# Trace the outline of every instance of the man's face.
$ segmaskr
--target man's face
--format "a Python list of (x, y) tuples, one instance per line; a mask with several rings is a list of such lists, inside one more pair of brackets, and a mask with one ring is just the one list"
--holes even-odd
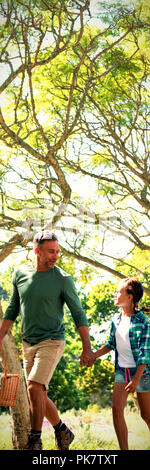
[(59, 256), (59, 246), (57, 241), (51, 240), (45, 240), (42, 245), (36, 248), (35, 250), (38, 260), (38, 268), (41, 270), (47, 270), (54, 267), (57, 260)]

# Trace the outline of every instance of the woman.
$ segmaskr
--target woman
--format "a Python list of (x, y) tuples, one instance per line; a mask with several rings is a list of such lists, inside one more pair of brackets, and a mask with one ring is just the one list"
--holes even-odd
[(124, 416), (124, 409), (129, 392), (137, 392), (137, 397), (142, 417), (147, 424), (150, 431), (150, 323), (142, 311), (137, 310), (138, 303), (143, 294), (143, 289), (141, 284), (137, 279), (127, 278), (119, 283), (115, 296), (115, 305), (122, 307), (122, 311), (113, 318), (111, 326), (110, 336), (108, 342), (95, 352), (95, 359), (104, 355), (114, 348), (115, 352), (115, 379), (113, 395), (113, 421), (119, 444), (121, 450), (128, 450), (128, 432)]

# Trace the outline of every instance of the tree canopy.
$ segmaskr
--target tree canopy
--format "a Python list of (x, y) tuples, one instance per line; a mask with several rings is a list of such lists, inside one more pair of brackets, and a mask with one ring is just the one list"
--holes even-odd
[[(0, 2), (1, 20), (0, 32), (1, 36), (0, 55), (1, 66), (0, 89), (1, 93), (0, 130), (1, 148), (0, 152), (1, 210), (1, 235), (0, 260), (3, 261), (11, 252), (30, 249), (34, 232), (44, 227), (54, 228), (58, 234), (63, 254), (76, 259), (121, 278), (125, 276), (123, 265), (128, 269), (131, 259), (131, 252), (146, 253), (146, 265), (141, 266), (141, 278), (150, 296), (149, 279), (144, 277), (149, 265), (150, 200), (149, 145), (149, 90), (150, 58), (148, 45), (150, 33), (150, 12), (146, 0), (118, 2), (91, 2), (83, 0), (62, 0), (49, 2), (45, 0), (10, 0)], [(136, 273), (136, 257), (133, 255), (134, 269)]]

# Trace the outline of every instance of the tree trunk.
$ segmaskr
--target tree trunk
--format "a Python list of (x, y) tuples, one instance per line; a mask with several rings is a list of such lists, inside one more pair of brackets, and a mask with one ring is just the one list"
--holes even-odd
[[(26, 388), (18, 353), (13, 337), (10, 330), (3, 340), (3, 344), (2, 348), (6, 357), (7, 362), (8, 366), (8, 373), (19, 373), (21, 377), (19, 387), (16, 403), (15, 407), (10, 407), (10, 412), (12, 419), (12, 439), (13, 449), (20, 449), (20, 450), (24, 448), (26, 444), (30, 427), (30, 422), (29, 405)], [(2, 309), (0, 304), (0, 316), (2, 319)]]

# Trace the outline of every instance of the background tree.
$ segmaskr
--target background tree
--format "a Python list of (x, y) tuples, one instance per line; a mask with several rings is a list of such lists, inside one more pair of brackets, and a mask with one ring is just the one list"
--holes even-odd
[[(63, 253), (123, 278), (122, 265), (114, 270), (113, 257), (120, 258), (116, 246), (125, 244), (122, 261), (129, 250), (136, 246), (149, 252), (149, 177), (148, 128), (149, 98), (148, 93), (149, 67), (149, 55), (147, 45), (149, 34), (149, 15), (141, 2), (135, 6), (132, 2), (122, 6), (120, 2), (113, 4), (94, 3), (94, 10), (89, 2), (48, 2), (13, 1), (0, 3), (2, 20), (1, 31), (2, 42), (1, 49), (2, 79), (1, 90), (3, 98), (3, 105), (0, 117), (2, 146), (1, 151), (1, 201), (2, 207), (1, 216), (2, 240), (0, 258), (2, 262), (12, 251), (29, 248), (35, 230), (44, 226), (55, 227), (59, 231)], [(87, 189), (90, 184), (91, 190), (87, 197)], [(81, 183), (76, 190), (76, 184), (80, 179)], [(112, 257), (112, 237), (114, 237), (113, 252)]]
[[(35, 231), (44, 227), (53, 228), (60, 234), (60, 243), (65, 260), (69, 259), (73, 269), (72, 259), (79, 261), (123, 279), (131, 262), (127, 253), (137, 248), (138, 253), (146, 253), (144, 268), (140, 265), (140, 277), (144, 284), (145, 292), (150, 296), (149, 277), (145, 275), (149, 265), (149, 156), (148, 152), (149, 100), (149, 54), (147, 46), (149, 38), (150, 17), (141, 1), (115, 5), (110, 2), (106, 5), (101, 2), (94, 3), (83, 0), (62, 0), (56, 1), (36, 0), (5, 0), (0, 2), (1, 25), (0, 29), (1, 39), (0, 51), (1, 71), (0, 91), (1, 95), (0, 126), (1, 154), (0, 184), (1, 208), (0, 228), (1, 232), (0, 261), (4, 261), (12, 252), (17, 260), (16, 266), (20, 259), (30, 258), (31, 243)], [(71, 372), (67, 382), (74, 388), (77, 403), (79, 399), (78, 388), (80, 377), (76, 385)], [(137, 272), (137, 261), (133, 253), (132, 261), (134, 272)], [(103, 299), (95, 299), (95, 311), (98, 304), (102, 307)], [(6, 349), (13, 358), (13, 351), (10, 342)], [(88, 269), (81, 272), (81, 278), (88, 276)], [(67, 359), (62, 366), (63, 374), (66, 369)], [(73, 355), (70, 364), (71, 371), (74, 360)], [(17, 325), (15, 334), (18, 335)], [(84, 304), (86, 299), (83, 294)]]
[[(16, 403), (15, 407), (10, 407), (10, 413), (12, 417), (12, 440), (13, 448), (18, 450), (24, 448), (26, 444), (30, 427), (30, 421), (28, 400), (26, 390), (24, 378), (22, 372), (22, 367), (20, 362), (18, 353), (14, 339), (12, 335), (11, 330), (6, 336), (3, 341), (3, 346), (2, 348), (6, 358), (8, 367), (8, 373), (15, 373), (20, 374), (20, 381), (19, 386)], [(0, 320), (3, 314), (2, 309), (0, 303)]]

